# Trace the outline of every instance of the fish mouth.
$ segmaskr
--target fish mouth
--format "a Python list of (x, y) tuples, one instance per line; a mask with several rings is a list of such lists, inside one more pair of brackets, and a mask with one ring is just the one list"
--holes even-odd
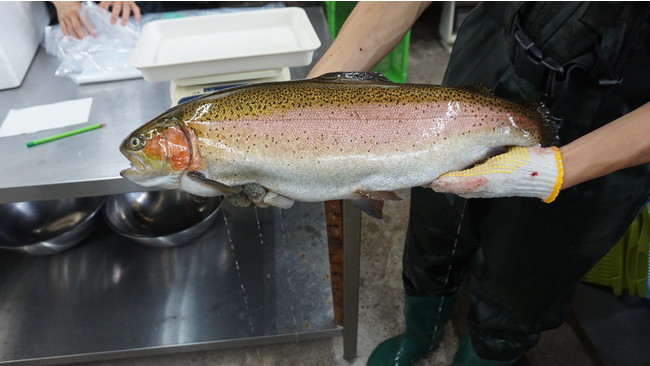
[(120, 174), (122, 177), (137, 183), (142, 184), (152, 179), (156, 178), (157, 174), (147, 168), (147, 166), (141, 157), (137, 155), (130, 152), (125, 152), (124, 155), (129, 160), (131, 164), (129, 168), (120, 171)]
[(131, 162), (131, 166), (119, 172), (121, 176), (143, 187), (150, 188), (177, 189), (179, 177), (180, 176), (172, 174), (166, 174), (151, 168), (145, 162), (146, 157), (130, 151), (123, 151), (123, 153), (127, 159)]
[(137, 155), (130, 152), (126, 152), (125, 155), (130, 162), (131, 163), (131, 167), (122, 171), (124, 172), (128, 171), (140, 173), (144, 173), (146, 169), (146, 166), (144, 162), (141, 157)]

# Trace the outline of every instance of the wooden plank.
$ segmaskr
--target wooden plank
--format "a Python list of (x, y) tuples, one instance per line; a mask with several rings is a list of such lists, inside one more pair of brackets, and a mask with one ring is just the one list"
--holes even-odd
[(334, 313), (336, 325), (344, 326), (343, 307), (344, 273), (343, 264), (344, 266), (343, 233), (343, 200), (325, 201), (325, 211), (328, 242), (331, 282)]

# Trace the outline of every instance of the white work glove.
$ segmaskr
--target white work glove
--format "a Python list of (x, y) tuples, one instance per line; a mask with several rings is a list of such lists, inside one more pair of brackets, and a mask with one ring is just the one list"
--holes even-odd
[(539, 147), (511, 147), (507, 152), (493, 157), (483, 163), (466, 170), (449, 172), (442, 175), (431, 184), (432, 189), (438, 192), (451, 193), (467, 198), (486, 198), (519, 196), (520, 197), (537, 197), (548, 203), (554, 201), (558, 194), (562, 185), (564, 172), (560, 150), (556, 147), (545, 148)]

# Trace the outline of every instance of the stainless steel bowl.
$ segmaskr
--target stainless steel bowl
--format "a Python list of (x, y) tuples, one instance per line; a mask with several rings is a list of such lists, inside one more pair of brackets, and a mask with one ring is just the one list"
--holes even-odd
[(90, 234), (96, 225), (96, 214), (105, 201), (105, 197), (84, 197), (41, 201), (8, 203), (0, 205), (0, 248), (36, 255), (47, 255), (61, 252), (78, 244)]
[(189, 194), (174, 190), (159, 191), (139, 192), (112, 196), (107, 199), (104, 211), (106, 221), (111, 228), (118, 233), (139, 243), (160, 247), (170, 247), (184, 244), (198, 237), (211, 227), (215, 221), (220, 204), (219, 197), (206, 198), (204, 203), (195, 202)]

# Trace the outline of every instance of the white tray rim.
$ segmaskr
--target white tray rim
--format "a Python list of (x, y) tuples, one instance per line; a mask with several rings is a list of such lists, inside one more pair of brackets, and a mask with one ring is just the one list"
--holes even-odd
[[(193, 17), (170, 19), (164, 19), (152, 21), (144, 25), (142, 30), (141, 35), (131, 56), (129, 64), (139, 69), (155, 69), (165, 67), (183, 65), (187, 66), (198, 65), (206, 63), (233, 60), (242, 60), (259, 57), (289, 55), (296, 54), (298, 55), (307, 52), (312, 52), (320, 47), (321, 43), (303, 8), (296, 7), (288, 7), (284, 8), (280, 8), (253, 10), (239, 12), (205, 15)], [(271, 16), (274, 13), (289, 13), (291, 12), (296, 13), (300, 17), (302, 21), (309, 25), (304, 31), (308, 32), (307, 37), (309, 41), (306, 47), (282, 52), (262, 52), (243, 56), (227, 57), (216, 59), (193, 60), (181, 63), (160, 63), (152, 62), (146, 63), (141, 60), (141, 49), (138, 45), (143, 37), (148, 30), (161, 24), (166, 24), (183, 23), (193, 21), (200, 17), (202, 21), (212, 20), (217, 21), (229, 17), (237, 17), (256, 16), (261, 13), (265, 13)], [(286, 65), (289, 66), (297, 66), (295, 65)]]

